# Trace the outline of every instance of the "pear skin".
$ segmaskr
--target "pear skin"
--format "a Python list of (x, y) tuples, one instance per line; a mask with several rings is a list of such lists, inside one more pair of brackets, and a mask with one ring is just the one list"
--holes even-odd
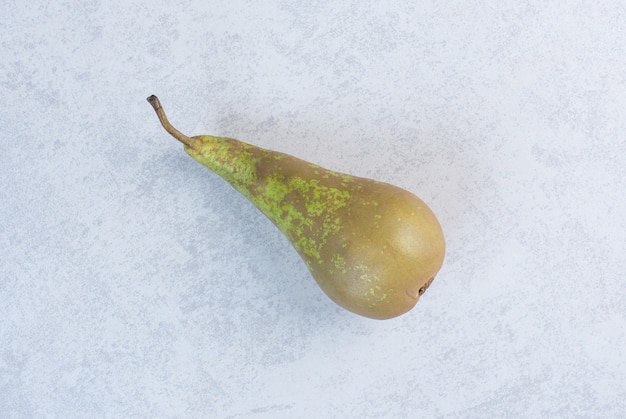
[(148, 100), (155, 110), (164, 128), (184, 145), (185, 151), (194, 159), (223, 178), (247, 198), (277, 226), (290, 241), (303, 260), (319, 286), (334, 302), (348, 310), (363, 316), (376, 319), (389, 319), (410, 311), (431, 283), (443, 264), (445, 252), (445, 241), (441, 226), (431, 209), (415, 195), (401, 188), (385, 183), (332, 171), (287, 154), (261, 148), (234, 139), (207, 135), (188, 137), (177, 130), (170, 124), (157, 97), (151, 95)]

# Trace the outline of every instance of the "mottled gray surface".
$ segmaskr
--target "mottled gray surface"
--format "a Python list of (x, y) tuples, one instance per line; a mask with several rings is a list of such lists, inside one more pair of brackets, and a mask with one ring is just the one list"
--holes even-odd
[[(0, 15), (0, 418), (178, 417), (203, 418), (373, 418), (626, 417), (626, 4), (621, 1), (518, 2), (497, 0), (452, 2), (298, 1), (29, 1), (3, 0)], [(440, 275), (413, 312), (388, 322), (358, 317), (334, 305), (315, 284), (298, 256), (278, 230), (227, 184), (189, 158), (161, 128), (145, 97), (158, 93), (173, 123), (186, 133), (226, 135), (302, 157), (326, 167), (394, 183), (420, 195), (439, 216), (448, 240), (448, 255)]]

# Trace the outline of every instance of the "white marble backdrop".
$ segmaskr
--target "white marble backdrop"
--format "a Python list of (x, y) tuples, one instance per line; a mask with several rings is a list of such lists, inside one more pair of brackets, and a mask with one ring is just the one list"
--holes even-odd
[[(0, 5), (0, 418), (624, 418), (626, 414), (626, 3), (618, 1), (268, 1), (82, 1), (4, 0)], [(190, 159), (161, 128), (145, 97), (158, 94), (175, 126), (189, 134), (213, 133), (293, 154), (329, 168), (394, 183), (421, 196), (439, 216), (448, 240), (447, 258), (439, 276), (413, 311), (389, 322), (361, 318), (334, 305), (318, 288), (290, 244), (264, 216), (228, 185)]]

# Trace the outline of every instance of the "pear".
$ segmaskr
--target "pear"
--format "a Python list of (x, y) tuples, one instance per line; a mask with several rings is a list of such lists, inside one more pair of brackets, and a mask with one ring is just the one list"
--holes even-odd
[(292, 243), (320, 287), (334, 302), (348, 310), (363, 316), (376, 319), (389, 319), (403, 314), (413, 308), (442, 266), (445, 252), (444, 236), (439, 222), (429, 207), (414, 194), (393, 185), (329, 170), (290, 155), (257, 147), (234, 139), (209, 135), (189, 137), (181, 133), (170, 124), (157, 97), (153, 95), (148, 98), (165, 130), (182, 143), (186, 152), (197, 161), (220, 176), (246, 197), (275, 224)]

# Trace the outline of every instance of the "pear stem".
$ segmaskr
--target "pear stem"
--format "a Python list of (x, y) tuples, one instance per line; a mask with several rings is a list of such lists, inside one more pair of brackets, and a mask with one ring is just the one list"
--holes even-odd
[(191, 147), (194, 143), (193, 139), (189, 137), (182, 133), (172, 126), (167, 117), (157, 96), (152, 95), (146, 99), (151, 105), (154, 109), (164, 129), (171, 135), (186, 146)]

